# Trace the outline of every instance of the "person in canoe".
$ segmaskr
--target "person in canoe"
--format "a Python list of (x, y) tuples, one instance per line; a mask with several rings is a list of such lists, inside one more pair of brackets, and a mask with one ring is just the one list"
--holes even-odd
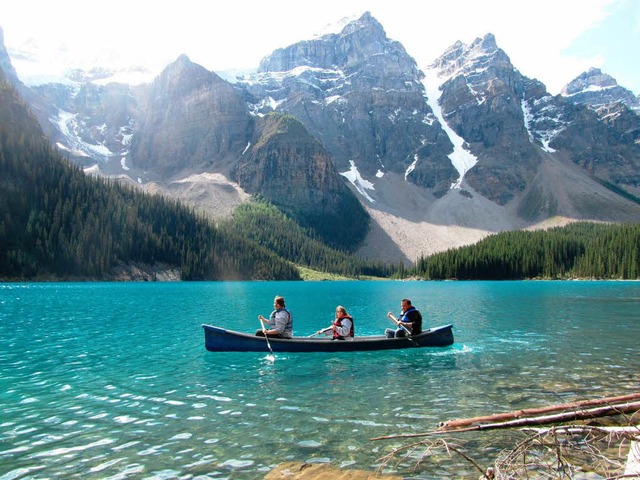
[(352, 340), (354, 337), (354, 325), (353, 318), (349, 315), (344, 307), (340, 305), (336, 307), (336, 316), (334, 321), (331, 326), (316, 332), (317, 335), (323, 333), (326, 335), (331, 335), (334, 340)]
[(402, 299), (401, 304), (401, 313), (397, 319), (391, 312), (388, 312), (387, 317), (394, 321), (398, 325), (398, 329), (385, 329), (385, 335), (387, 338), (402, 337), (409, 335), (419, 335), (422, 331), (422, 317), (420, 312), (414, 307), (412, 305), (410, 299)]
[[(263, 323), (263, 328), (255, 332), (257, 336), (266, 336), (280, 338), (293, 338), (293, 320), (291, 312), (288, 311), (285, 305), (285, 299), (281, 296), (276, 296), (274, 300), (274, 309), (270, 315), (269, 319), (267, 319), (261, 315), (258, 316), (259, 321)], [(268, 330), (264, 326), (265, 324), (270, 327)]]

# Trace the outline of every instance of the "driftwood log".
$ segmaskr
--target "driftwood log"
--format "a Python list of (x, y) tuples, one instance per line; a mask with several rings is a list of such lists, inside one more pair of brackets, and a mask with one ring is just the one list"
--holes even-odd
[[(496, 429), (513, 428), (534, 432), (526, 441), (521, 443), (500, 462), (496, 463), (497, 469), (524, 468), (526, 472), (531, 467), (526, 465), (513, 464), (513, 458), (525, 458), (527, 449), (532, 445), (532, 441), (550, 435), (555, 439), (557, 435), (581, 435), (604, 434), (609, 443), (616, 438), (621, 446), (628, 441), (629, 449), (623, 474), (614, 478), (640, 478), (640, 426), (637, 419), (632, 415), (624, 421), (629, 425), (618, 427), (602, 427), (583, 425), (566, 425), (566, 422), (640, 412), (640, 392), (628, 395), (575, 402), (475, 417), (458, 419), (440, 423), (436, 430), (424, 433), (383, 436), (370, 439), (375, 440), (429, 436), (452, 433)], [(422, 440), (396, 449), (390, 456), (402, 450), (420, 445), (435, 445), (434, 440)], [(496, 478), (496, 471), (492, 467), (480, 476), (486, 480)], [(461, 453), (468, 460), (482, 472), (477, 464)], [(545, 447), (547, 451), (561, 452), (562, 448), (556, 450)], [(562, 459), (562, 452), (556, 459)], [(552, 425), (542, 429), (542, 425)], [(599, 454), (598, 459), (606, 458)]]
[(412, 434), (404, 434), (376, 437), (370, 440), (376, 440), (396, 438), (409, 438), (457, 432), (484, 430), (506, 428), (518, 428), (551, 424), (579, 420), (584, 420), (602, 417), (636, 412), (640, 411), (640, 392), (628, 395), (567, 403), (545, 407), (528, 409), (483, 416), (453, 420), (441, 423), (435, 431)]
[(622, 396), (602, 398), (554, 405), (543, 407), (520, 410), (477, 417), (452, 420), (441, 423), (438, 430), (449, 430), (462, 427), (467, 427), (475, 424), (492, 423), (501, 422), (520, 418), (540, 416), (556, 412), (563, 412), (576, 413), (584, 411), (586, 412), (595, 407), (609, 407), (615, 409), (615, 407), (620, 405), (640, 402), (640, 393), (635, 393)]

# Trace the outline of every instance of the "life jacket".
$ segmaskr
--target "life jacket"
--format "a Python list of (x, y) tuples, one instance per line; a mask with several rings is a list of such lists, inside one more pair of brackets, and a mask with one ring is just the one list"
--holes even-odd
[[(345, 318), (349, 319), (351, 322), (351, 326), (350, 331), (348, 335), (350, 337), (354, 337), (354, 323), (353, 318), (349, 315), (345, 315), (345, 316), (338, 318), (336, 318), (333, 324), (334, 325), (339, 327), (343, 326), (341, 320)], [(335, 339), (339, 339), (344, 338), (344, 337), (340, 335), (334, 330), (333, 333), (333, 338)]]
[(400, 321), (405, 322), (410, 322), (410, 321), (407, 317), (411, 312), (416, 310), (416, 308), (412, 306), (410, 308), (405, 311), (405, 312), (400, 314), (399, 319)]
[[(419, 335), (422, 331), (422, 317), (420, 312), (412, 305), (408, 310), (400, 314), (399, 320), (404, 323), (413, 323), (411, 330), (411, 335)], [(408, 315), (413, 312), (417, 312), (416, 313), (414, 321), (410, 320)]]
[(293, 334), (293, 323), (292, 325), (293, 320), (291, 312), (285, 307), (285, 308), (273, 310), (270, 316), (270, 321), (270, 325), (276, 325), (275, 319), (278, 312), (282, 311), (286, 312), (288, 319), (286, 324), (281, 335), (285, 338), (292, 338)]

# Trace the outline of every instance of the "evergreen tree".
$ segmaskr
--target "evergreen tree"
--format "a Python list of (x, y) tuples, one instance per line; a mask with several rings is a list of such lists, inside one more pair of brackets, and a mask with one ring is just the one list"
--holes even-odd
[(639, 279), (640, 237), (640, 224), (611, 225), (580, 222), (566, 226), (537, 231), (511, 231), (492, 235), (474, 245), (453, 249), (426, 257), (420, 256), (411, 274), (428, 279), (526, 279), (537, 278), (556, 279), (579, 278), (612, 279)]

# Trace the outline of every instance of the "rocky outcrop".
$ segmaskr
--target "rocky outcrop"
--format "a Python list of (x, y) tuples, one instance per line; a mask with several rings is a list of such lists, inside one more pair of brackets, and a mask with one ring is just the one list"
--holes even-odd
[(181, 272), (179, 268), (175, 268), (165, 264), (156, 263), (155, 265), (144, 264), (137, 262), (133, 262), (129, 264), (118, 263), (112, 270), (111, 273), (100, 280), (111, 281), (158, 281), (162, 282), (177, 281), (181, 281)]
[(294, 480), (399, 480), (404, 477), (392, 475), (385, 475), (361, 470), (345, 469), (339, 469), (326, 464), (318, 464), (294, 462), (288, 462), (279, 465), (269, 472), (264, 478), (264, 480), (277, 480), (281, 479)]
[(364, 237), (368, 229), (368, 216), (358, 200), (347, 186), (345, 180), (339, 174), (327, 153), (319, 142), (311, 136), (300, 122), (291, 116), (273, 113), (257, 121), (255, 133), (249, 146), (239, 159), (234, 171), (234, 175), (239, 185), (249, 193), (262, 195), (304, 226), (311, 228), (323, 238), (326, 243), (343, 248), (356, 246)]
[(141, 169), (154, 172), (165, 180), (187, 169), (211, 169), (226, 170), (233, 161), (238, 158), (247, 144), (253, 129), (253, 120), (247, 112), (245, 102), (232, 85), (213, 73), (192, 62), (184, 54), (166, 68), (150, 87), (142, 104), (139, 121), (131, 146), (131, 160), (133, 165)]
[(640, 100), (629, 90), (619, 85), (614, 78), (597, 68), (591, 68), (567, 84), (561, 91), (561, 95), (569, 98), (572, 103), (587, 105), (596, 109), (600, 107), (605, 107), (616, 103), (620, 103), (635, 111), (640, 113)]
[(275, 110), (293, 115), (321, 142), (340, 171), (347, 171), (354, 166), (364, 177), (372, 178), (390, 170), (406, 176), (407, 180), (430, 189), (446, 190), (457, 176), (447, 156), (452, 150), (451, 143), (442, 130), (425, 99), (425, 92), (421, 81), (422, 73), (400, 43), (388, 39), (383, 28), (368, 12), (346, 26), (341, 32), (298, 43), (276, 51), (262, 61), (258, 73), (240, 83), (247, 91), (254, 112), (259, 115)]

